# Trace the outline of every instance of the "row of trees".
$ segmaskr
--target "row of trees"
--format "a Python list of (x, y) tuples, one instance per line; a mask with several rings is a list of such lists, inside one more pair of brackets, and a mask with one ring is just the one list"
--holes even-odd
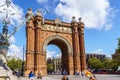
[(98, 69), (108, 69), (117, 70), (118, 68), (119, 65), (120, 67), (120, 60), (118, 59), (119, 60), (115, 60), (108, 58), (103, 59), (105, 60), (100, 60), (96, 58), (91, 58), (90, 60), (89, 58), (88, 64), (88, 68), (100, 70)]
[[(98, 69), (96, 70), (101, 69), (108, 69), (117, 70), (118, 68), (119, 65), (120, 67), (120, 58), (118, 55), (119, 58), (117, 58), (114, 60), (110, 58), (105, 58), (104, 60), (100, 60), (94, 57), (94, 58), (89, 59), (88, 64), (88, 68), (94, 69)], [(11, 59), (13, 60), (8, 60), (7, 64), (10, 68), (12, 71), (22, 71), (22, 60), (18, 59), (19, 60)], [(53, 70), (53, 65), (52, 61), (47, 63), (47, 68), (48, 72), (52, 72)], [(25, 65), (24, 66), (25, 68)]]
[[(14, 72), (15, 71), (21, 71), (22, 73), (22, 64), (23, 66), (22, 62), (23, 63), (21, 59), (10, 59), (12, 60), (8, 60), (7, 63), (8, 67)], [(50, 57), (47, 61), (47, 71), (50, 73), (54, 71), (53, 66), (53, 61)], [(24, 68), (25, 70), (25, 66), (24, 64)], [(24, 63), (25, 63), (25, 62), (24, 61)]]
[[(104, 60), (100, 60), (96, 58), (93, 58), (89, 59), (88, 64), (88, 68), (100, 70), (98, 69), (108, 69), (117, 70), (118, 68), (119, 65), (120, 67), (120, 56), (119, 58), (114, 60), (109, 58), (105, 58)], [(13, 60), (9, 60), (7, 64), (10, 68), (12, 71), (22, 71), (22, 60), (18, 59), (19, 60), (11, 59)], [(53, 70), (53, 63), (47, 63), (47, 68), (48, 72), (52, 72)]]
[[(22, 64), (23, 66), (22, 62), (23, 63), (21, 59), (10, 59), (12, 60), (8, 60), (7, 63), (8, 67), (13, 71), (22, 71)], [(53, 61), (50, 59), (48, 59), (47, 62), (47, 71), (49, 72), (53, 72)], [(24, 64), (24, 68), (25, 70), (25, 66)], [(25, 62), (24, 61), (24, 63), (25, 63)]]
[[(8, 60), (7, 63), (8, 67), (13, 71), (22, 71), (22, 63), (23, 63), (21, 59), (10, 59), (12, 60)], [(24, 65), (24, 67), (25, 67), (25, 66)]]
[(104, 60), (100, 60), (96, 58), (93, 58), (88, 61), (88, 67), (94, 69), (108, 69), (117, 70), (118, 68), (119, 65), (120, 67), (120, 38), (118, 38), (118, 46), (116, 50), (115, 49), (115, 54), (116, 54), (118, 55), (113, 58), (114, 59), (106, 58)]

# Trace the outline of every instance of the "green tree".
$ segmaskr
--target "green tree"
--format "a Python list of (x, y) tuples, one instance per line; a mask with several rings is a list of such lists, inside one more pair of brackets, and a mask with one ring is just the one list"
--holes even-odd
[(47, 63), (47, 71), (49, 72), (53, 72), (53, 63)]
[(8, 68), (9, 66), (12, 71), (17, 71), (15, 70), (20, 71), (21, 71), (22, 67), (22, 60), (18, 59), (19, 60), (11, 59), (13, 60), (8, 60), (7, 62)]
[(120, 38), (118, 38), (118, 47), (115, 52), (115, 55), (113, 57), (113, 65), (112, 69), (117, 70), (118, 68), (119, 65), (120, 67)]
[(108, 58), (105, 58), (102, 63), (103, 63), (104, 69), (111, 69), (114, 64), (111, 63), (113, 62), (112, 59)]
[(113, 64), (112, 68), (113, 70), (117, 70), (118, 68), (119, 65), (120, 67), (120, 56), (116, 56), (116, 57), (117, 58), (113, 59), (112, 64)]
[(118, 68), (118, 62), (116, 60), (112, 60), (111, 65), (112, 65), (111, 68), (113, 70), (117, 70)]
[(102, 62), (98, 59), (94, 57), (94, 58), (89, 59), (88, 62), (89, 67), (93, 69), (102, 69), (103, 67), (103, 66)]

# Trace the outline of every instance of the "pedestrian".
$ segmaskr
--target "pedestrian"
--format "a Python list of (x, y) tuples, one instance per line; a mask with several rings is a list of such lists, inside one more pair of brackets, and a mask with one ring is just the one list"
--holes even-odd
[(75, 75), (78, 76), (79, 74), (79, 72), (77, 71), (75, 71)]
[(84, 77), (84, 71), (82, 71), (81, 74), (82, 77)]
[(34, 80), (34, 73), (31, 71), (29, 74), (29, 78), (30, 80)]
[(79, 75), (81, 78), (81, 71), (79, 71)]
[(40, 71), (38, 73), (38, 77), (36, 78), (41, 79), (42, 79), (42, 75)]
[(67, 75), (67, 73), (65, 69), (64, 69), (62, 74), (65, 75)]
[(66, 76), (68, 75), (63, 75), (63, 76), (62, 80), (68, 80), (70, 79)]
[(96, 80), (94, 77), (90, 77), (89, 80)]
[(91, 72), (89, 71), (91, 70), (86, 70), (85, 72), (85, 76), (89, 78), (93, 76)]
[(20, 76), (19, 71), (16, 71), (16, 75), (19, 79)]

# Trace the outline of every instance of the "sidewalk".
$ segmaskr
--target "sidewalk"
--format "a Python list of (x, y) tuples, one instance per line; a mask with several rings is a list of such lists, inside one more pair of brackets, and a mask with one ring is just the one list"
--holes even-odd
[[(120, 80), (120, 75), (115, 75), (101, 74), (96, 74), (96, 76), (97, 80)], [(61, 80), (63, 76), (64, 75), (46, 75), (48, 76), (43, 76), (42, 79), (43, 80)], [(84, 76), (84, 77), (77, 76), (73, 75), (68, 75), (69, 79), (70, 80), (90, 80)], [(29, 80), (29, 78), (27, 77), (21, 77), (16, 80)], [(36, 79), (33, 80), (41, 80), (41, 79), (34, 78)]]
[[(38, 79), (36, 78), (33, 80), (59, 80), (54, 78), (53, 78), (45, 76), (46, 77), (42, 77), (42, 79)], [(29, 80), (29, 78), (27, 77), (21, 77), (16, 80)]]

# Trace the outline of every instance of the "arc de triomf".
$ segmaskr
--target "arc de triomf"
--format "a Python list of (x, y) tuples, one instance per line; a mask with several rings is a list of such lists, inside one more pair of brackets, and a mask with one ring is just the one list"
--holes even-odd
[(72, 75), (73, 74), (77, 71), (81, 71), (86, 70), (86, 58), (85, 54), (84, 37), (84, 24), (81, 20), (81, 17), (77, 23), (74, 16), (71, 22), (71, 23), (62, 22), (58, 19), (52, 20), (43, 19), (42, 15), (41, 15), (40, 11), (37, 11), (35, 17), (33, 14), (31, 9), (29, 9), (26, 15), (27, 20), (29, 20), (26, 23), (26, 64), (25, 75), (28, 75), (30, 71), (33, 71), (37, 76), (38, 71), (41, 71), (42, 75), (47, 75), (46, 50), (46, 46), (50, 44), (52, 44), (57, 45), (60, 49), (62, 53), (62, 70), (66, 70), (68, 74)]

